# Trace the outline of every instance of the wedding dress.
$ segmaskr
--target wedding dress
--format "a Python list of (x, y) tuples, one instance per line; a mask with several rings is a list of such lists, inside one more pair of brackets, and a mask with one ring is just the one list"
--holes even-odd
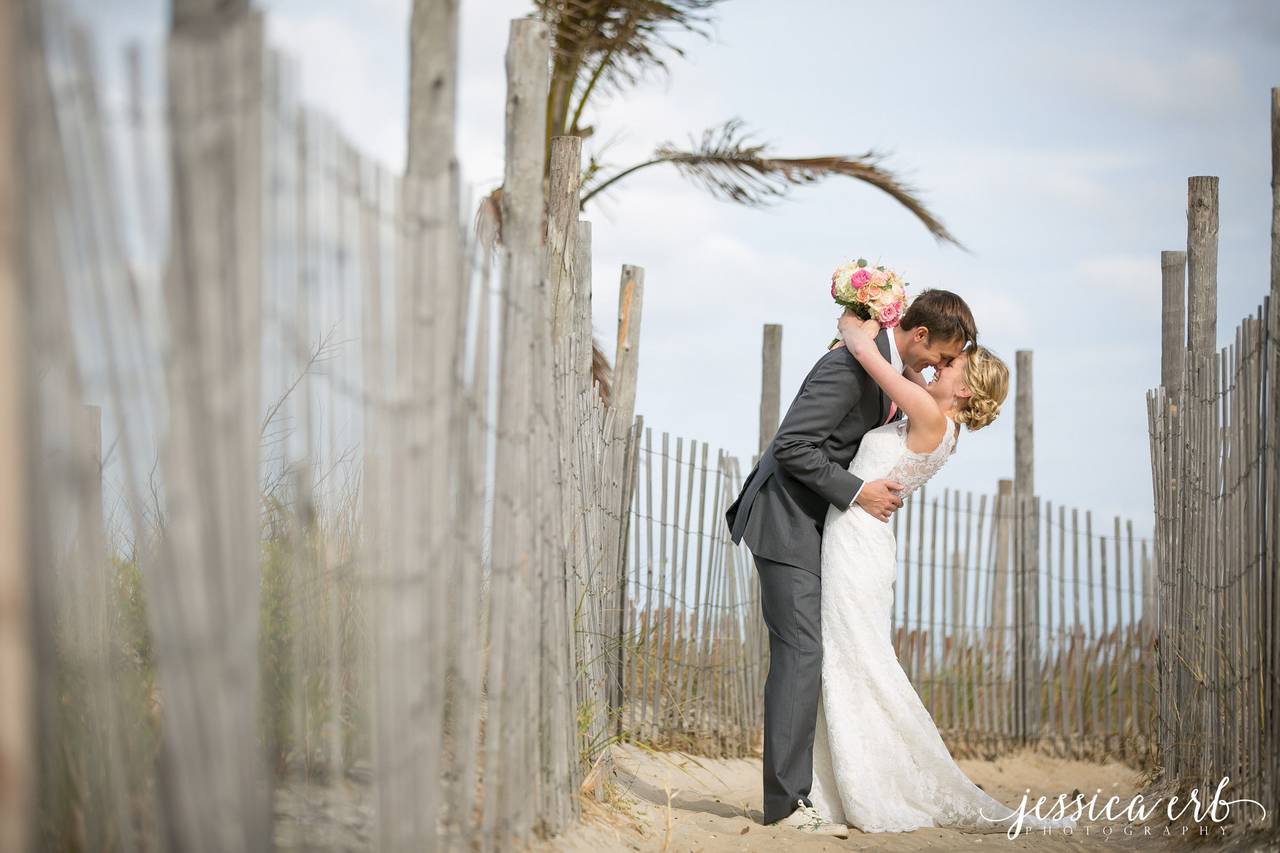
[[(897, 832), (932, 826), (949, 826), (982, 830), (1009, 829), (1013, 809), (989, 796), (967, 778), (953, 760), (930, 715), (900, 665), (891, 642), (891, 614), (896, 566), (896, 543), (892, 528), (856, 506), (843, 512), (830, 508), (823, 534), (821, 599), (822, 685), (813, 755), (812, 803), (824, 817), (870, 832)], [(869, 431), (848, 469), (865, 482), (887, 478), (902, 483), (904, 498), (939, 470), (954, 450), (958, 425), (949, 419), (945, 436), (931, 453), (915, 453), (906, 447), (907, 422), (904, 418)], [(1075, 827), (1075, 817), (1042, 820), (1029, 813), (1021, 825), (1023, 829)]]

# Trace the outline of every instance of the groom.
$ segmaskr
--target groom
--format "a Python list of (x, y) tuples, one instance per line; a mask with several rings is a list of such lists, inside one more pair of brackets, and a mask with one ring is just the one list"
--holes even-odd
[[(896, 408), (845, 347), (837, 347), (822, 356), (806, 377), (773, 438), (725, 515), (735, 544), (745, 538), (755, 560), (760, 581), (763, 616), (770, 633), (770, 664), (764, 695), (764, 823), (786, 825), (811, 834), (847, 837), (847, 829), (816, 813), (808, 797), (812, 783), (812, 756), (821, 678), (820, 563), (822, 532), (829, 505), (842, 511), (856, 504), (884, 522), (902, 505), (899, 483), (885, 480), (863, 482), (847, 470), (865, 433), (897, 416)], [(882, 355), (897, 367), (916, 371), (949, 364), (977, 335), (970, 309), (958, 295), (945, 290), (927, 290), (916, 296), (897, 327), (881, 332), (876, 341)]]

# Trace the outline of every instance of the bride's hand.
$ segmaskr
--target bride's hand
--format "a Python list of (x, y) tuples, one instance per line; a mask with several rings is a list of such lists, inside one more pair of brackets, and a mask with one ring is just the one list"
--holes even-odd
[(844, 344), (852, 351), (859, 342), (864, 343), (873, 341), (880, 331), (880, 324), (874, 319), (863, 320), (847, 312), (838, 319), (837, 327)]

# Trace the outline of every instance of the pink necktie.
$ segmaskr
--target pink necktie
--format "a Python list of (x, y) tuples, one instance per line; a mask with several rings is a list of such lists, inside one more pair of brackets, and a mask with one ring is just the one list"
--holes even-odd
[(896, 404), (891, 399), (891, 403), (888, 415), (885, 422), (886, 424), (892, 421), (897, 410)]

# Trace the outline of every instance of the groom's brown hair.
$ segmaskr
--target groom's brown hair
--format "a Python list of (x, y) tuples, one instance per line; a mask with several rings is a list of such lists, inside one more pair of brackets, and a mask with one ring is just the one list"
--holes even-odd
[(971, 311), (963, 299), (953, 292), (937, 289), (927, 289), (916, 296), (903, 316), (900, 325), (905, 331), (921, 326), (927, 329), (931, 338), (947, 341), (959, 340), (967, 346), (977, 343), (977, 329)]

